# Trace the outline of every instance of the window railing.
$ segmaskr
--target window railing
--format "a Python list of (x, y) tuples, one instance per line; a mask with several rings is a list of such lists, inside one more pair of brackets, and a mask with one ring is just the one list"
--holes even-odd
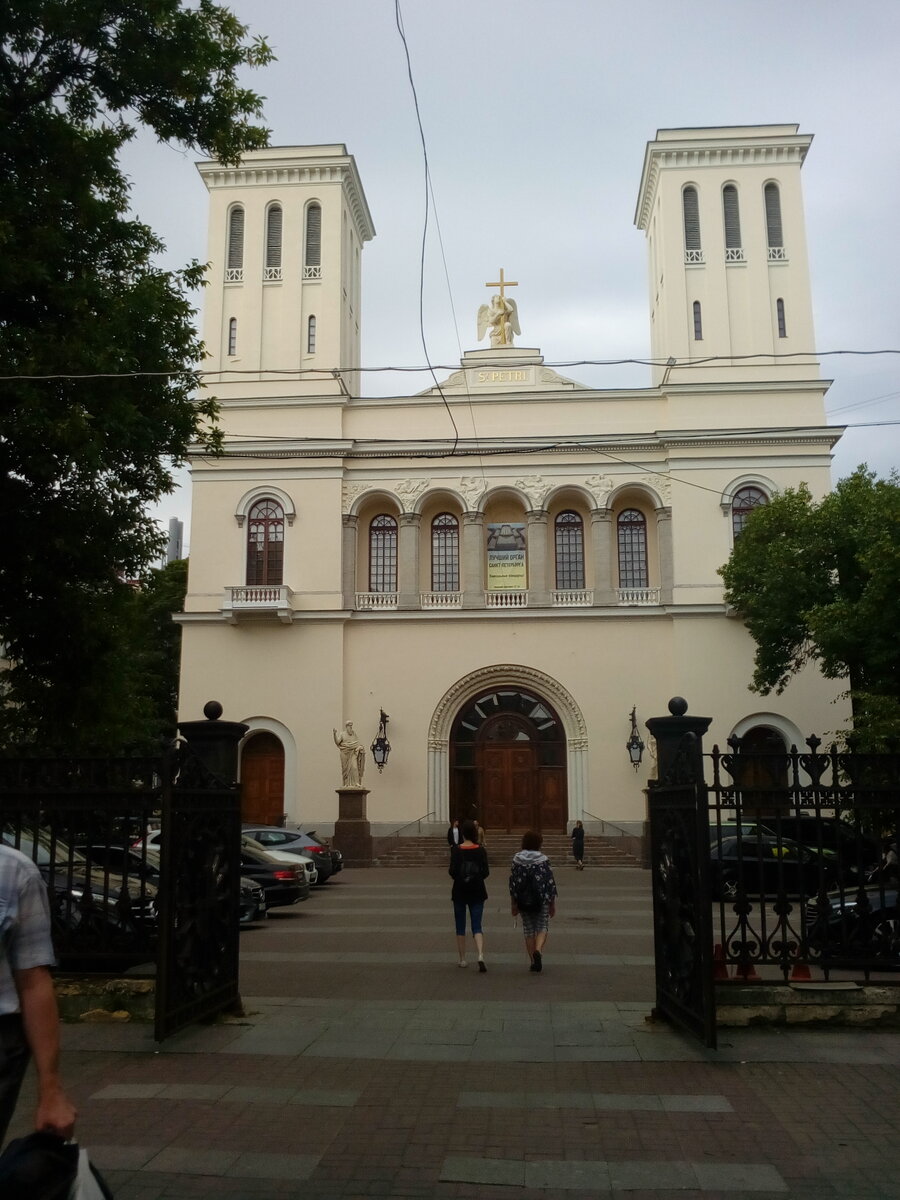
[(243, 268), (227, 268), (225, 272), (225, 282), (232, 283), (243, 282)]
[(684, 262), (686, 265), (695, 264), (705, 264), (704, 253), (702, 249), (686, 249), (684, 255)]
[(527, 591), (521, 589), (505, 591), (488, 591), (484, 592), (485, 600), (485, 607), (490, 608), (501, 608), (505, 609), (518, 608), (523, 608), (527, 606)]
[(743, 248), (739, 247), (728, 247), (725, 251), (725, 259), (726, 263), (733, 262), (731, 263), (744, 262), (745, 260), (745, 256)]
[(463, 595), (462, 591), (429, 591), (420, 594), (420, 601), (422, 609), (458, 609), (462, 607)]
[(398, 607), (398, 592), (362, 592), (356, 594), (356, 609), (366, 611), (393, 610)]
[(322, 279), (322, 269), (321, 265), (308, 265), (303, 268), (303, 279), (305, 280)]
[(633, 587), (631, 588), (616, 588), (618, 606), (651, 606), (660, 604), (660, 587)]
[(787, 253), (785, 247), (778, 247), (770, 246), (768, 249), (768, 261), (787, 261), (788, 259)]
[(282, 268), (280, 267), (268, 267), (264, 268), (264, 273), (263, 277), (264, 281), (282, 281)]
[(286, 585), (239, 585), (226, 587), (222, 611), (234, 623), (242, 615), (256, 615), (267, 614), (277, 616), (283, 623), (290, 623), (292, 619), (292, 589)]
[(551, 605), (558, 607), (582, 607), (591, 606), (593, 602), (593, 589), (557, 589), (551, 591)]

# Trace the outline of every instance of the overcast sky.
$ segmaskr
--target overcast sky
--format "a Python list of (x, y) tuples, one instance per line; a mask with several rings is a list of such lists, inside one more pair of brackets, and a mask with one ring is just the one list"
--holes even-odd
[[(899, 349), (900, 271), (897, 212), (900, 187), (897, 116), (900, 111), (900, 4), (878, 0), (696, 0), (688, 6), (665, 0), (521, 0), (503, 5), (463, 0), (402, 0), (402, 14), (425, 134), (450, 287), (434, 234), (427, 247), (425, 328), (431, 361), (450, 365), (476, 346), (475, 314), (500, 266), (515, 281), (524, 346), (539, 346), (547, 362), (649, 355), (646, 241), (632, 223), (645, 145), (658, 128), (791, 122), (815, 136), (803, 172), (818, 351)], [(231, 9), (273, 46), (278, 62), (247, 77), (263, 96), (273, 145), (344, 142), (356, 159), (378, 235), (363, 253), (363, 366), (423, 364), (418, 317), (418, 277), (424, 203), (422, 152), (393, 0), (329, 0), (319, 4), (272, 0), (232, 0)], [(128, 148), (124, 166), (133, 181), (133, 208), (166, 242), (169, 267), (205, 256), (207, 197), (191, 156), (141, 137)], [(822, 357), (822, 372), (835, 381), (826, 402), (833, 424), (900, 421), (900, 355), (859, 356)], [(900, 424), (848, 430), (836, 451), (836, 477), (865, 461), (881, 475), (900, 464)], [(650, 386), (648, 367), (571, 368), (562, 372), (595, 387)], [(367, 394), (405, 394), (428, 386), (427, 376), (370, 375), (363, 386)], [(185, 489), (159, 506), (159, 516), (188, 518), (189, 500)]]

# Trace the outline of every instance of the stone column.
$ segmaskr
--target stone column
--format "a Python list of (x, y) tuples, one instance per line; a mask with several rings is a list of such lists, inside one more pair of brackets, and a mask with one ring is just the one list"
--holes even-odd
[(671, 507), (661, 507), (656, 510), (657, 526), (659, 568), (660, 574), (660, 603), (665, 604), (672, 604), (673, 598), (674, 566), (673, 567), (672, 512)]
[(343, 787), (337, 790), (339, 801), (339, 817), (335, 824), (332, 843), (343, 855), (345, 865), (352, 867), (371, 867), (373, 860), (373, 843), (366, 811), (366, 799), (370, 791), (363, 787)]
[(485, 552), (484, 541), (484, 514), (480, 512), (465, 512), (462, 516), (463, 526), (461, 580), (463, 591), (463, 607), (468, 609), (477, 608), (484, 608), (484, 563)]
[(616, 600), (613, 570), (614, 527), (612, 510), (608, 508), (591, 509), (591, 532), (593, 564), (593, 605), (598, 606), (614, 605)]
[(355, 609), (357, 561), (358, 529), (358, 516), (350, 514), (342, 514), (342, 581), (343, 603), (344, 609)]
[(527, 528), (527, 559), (528, 604), (532, 607), (547, 607), (550, 601), (548, 576), (547, 532), (548, 514), (546, 510), (537, 509), (526, 512)]
[(421, 513), (405, 512), (399, 516), (398, 558), (398, 607), (402, 609), (420, 608), (419, 582), (419, 531), (421, 520)]

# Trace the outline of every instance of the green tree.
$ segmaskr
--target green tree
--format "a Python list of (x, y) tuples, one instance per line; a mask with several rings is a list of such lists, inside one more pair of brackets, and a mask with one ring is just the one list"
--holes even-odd
[(1, 676), (0, 747), (33, 742), (72, 748), (109, 723), (121, 698), (120, 628), (130, 608), (126, 579), (139, 577), (159, 554), (163, 539), (145, 507), (173, 488), (170, 469), (198, 436), (217, 448), (214, 400), (195, 397), (201, 353), (189, 294), (202, 275), (196, 262), (180, 272), (164, 272), (153, 262), (162, 246), (151, 230), (129, 214), (129, 186), (119, 166), (118, 152), (142, 125), (164, 139), (233, 163), (243, 151), (266, 144), (259, 96), (239, 84), (239, 72), (270, 60), (267, 44), (249, 34), (226, 7), (203, 0), (188, 7), (177, 0), (9, 0), (0, 11), (0, 357), (0, 509), (6, 518), (0, 568), (0, 639), (13, 666)]
[(721, 574), (725, 582), (725, 600), (740, 612), (757, 647), (751, 689), (763, 693), (782, 692), (794, 674), (812, 660), (827, 678), (847, 679), (857, 729), (878, 740), (891, 731), (897, 734), (900, 706), (900, 480), (896, 473), (881, 481), (862, 465), (819, 502), (814, 501), (805, 485), (785, 491), (753, 511)]

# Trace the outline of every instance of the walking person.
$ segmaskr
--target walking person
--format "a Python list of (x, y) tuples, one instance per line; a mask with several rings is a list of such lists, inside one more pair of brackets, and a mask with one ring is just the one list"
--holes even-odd
[(530, 962), (530, 972), (541, 973), (543, 964), (543, 949), (548, 935), (550, 918), (555, 917), (557, 888), (549, 860), (541, 851), (542, 835), (529, 830), (522, 837), (522, 849), (513, 857), (509, 883), (512, 916), (521, 916), (525, 946)]
[(59, 1015), (49, 967), (55, 962), (51, 938), (47, 890), (37, 867), (26, 854), (0, 844), (0, 1145), (12, 1116), (29, 1059), (33, 1058), (37, 1074), (38, 1100), (33, 1127), (69, 1139), (74, 1127), (76, 1112), (63, 1089), (59, 1073)]
[(582, 821), (577, 820), (571, 834), (572, 844), (572, 851), (575, 861), (576, 869), (583, 870), (584, 864), (584, 841), (585, 833)]
[(451, 898), (454, 910), (459, 967), (466, 967), (466, 920), (467, 910), (476, 949), (479, 972), (483, 973), (487, 970), (484, 958), (484, 940), (482, 928), (483, 909), (488, 895), (484, 882), (490, 872), (486, 850), (477, 841), (477, 828), (474, 821), (468, 820), (462, 823), (462, 840), (459, 845), (451, 844), (449, 873), (453, 879)]

